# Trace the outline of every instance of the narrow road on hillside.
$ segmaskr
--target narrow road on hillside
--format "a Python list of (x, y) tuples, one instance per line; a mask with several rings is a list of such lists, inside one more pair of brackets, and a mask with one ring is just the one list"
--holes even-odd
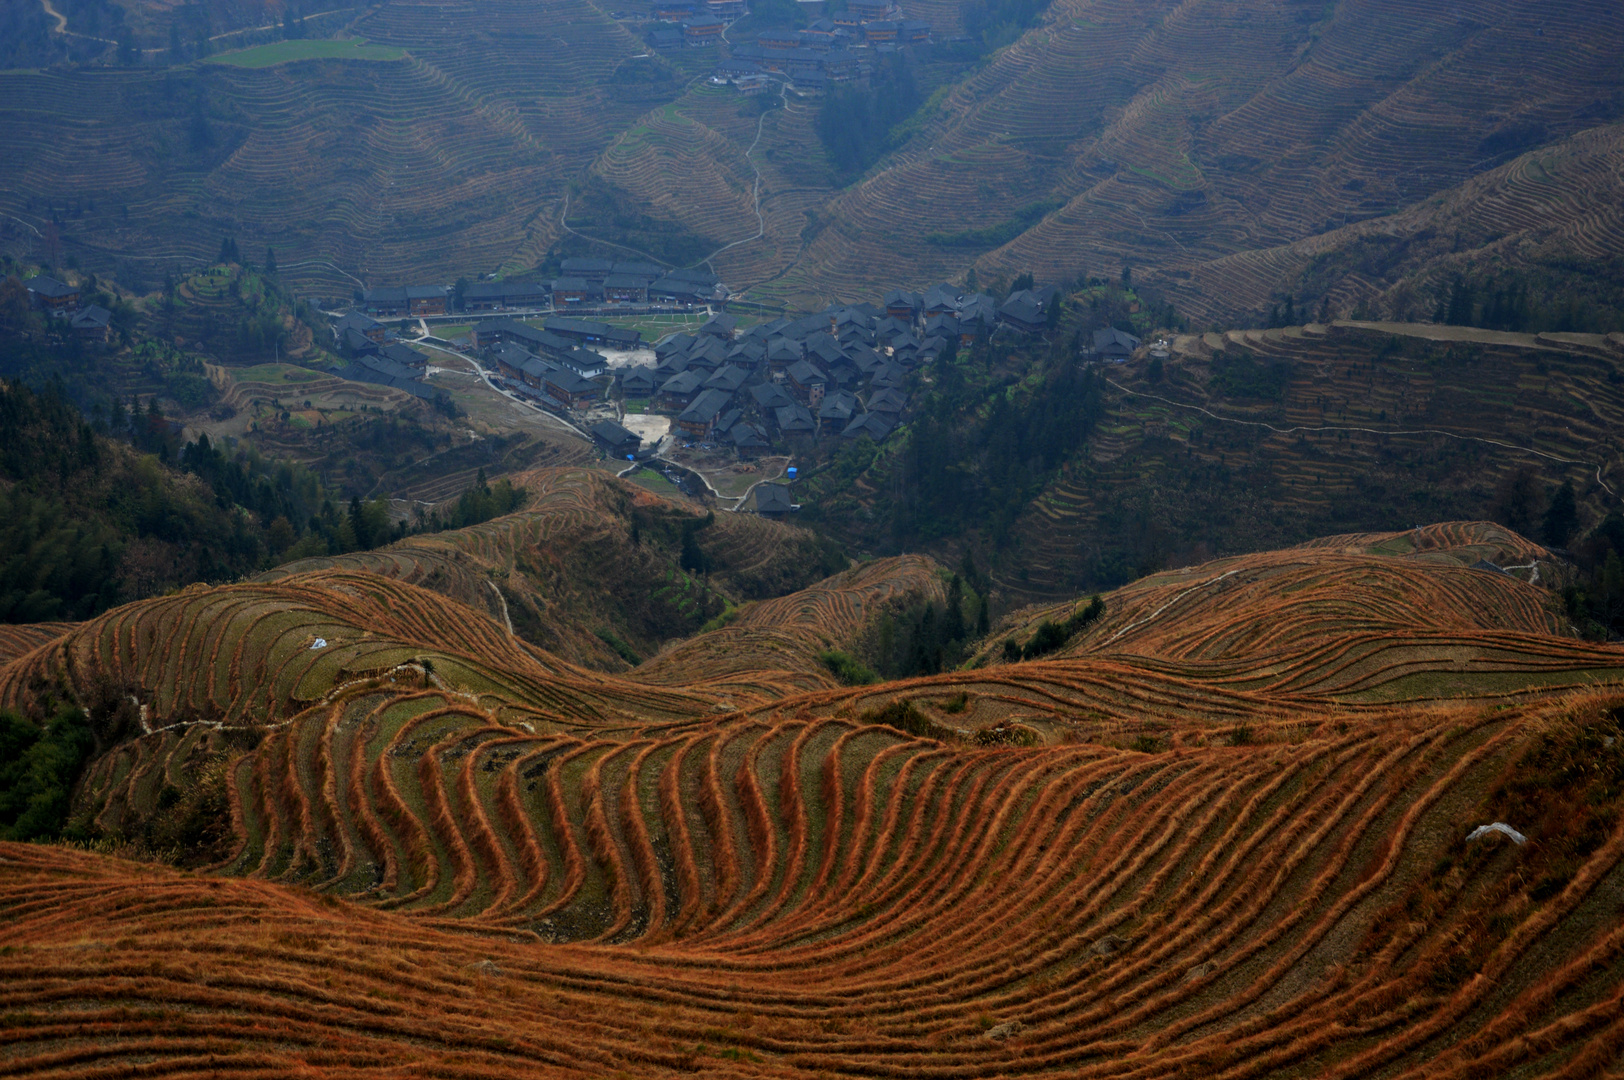
[[(280, 22), (256, 27), (240, 28), (211, 36), (208, 40), (212, 42), (240, 34), (284, 28), (284, 24)], [(341, 12), (356, 10), (356, 7), (346, 7), (300, 16), (301, 21), (308, 19), (314, 19)]]
[[(727, 512), (739, 512), (751, 493), (762, 484), (771, 482), (787, 475), (787, 470), (793, 458), (788, 459), (778, 474), (760, 479), (753, 483), (739, 496), (722, 495), (703, 472), (693, 467), (656, 454), (651, 460), (659, 461), (693, 474), (699, 477), (713, 497), (718, 500), (718, 507)], [(616, 476), (623, 476), (641, 466), (634, 465)], [(720, 506), (722, 500), (734, 501), (734, 506)]]
[(570, 200), (570, 193), (566, 190), (563, 210), (559, 219), (561, 228), (564, 232), (581, 238), (589, 242), (603, 245), (632, 253), (659, 265), (669, 267), (671, 264), (648, 253), (628, 246), (600, 239), (580, 233), (568, 226), (567, 222)]
[(55, 32), (65, 36), (72, 36), (111, 45), (117, 45), (116, 41), (84, 34), (69, 30), (66, 17), (56, 10), (50, 0), (39, 0), (46, 14), (56, 21)]
[(1244, 420), (1221, 416), (1201, 406), (1176, 401), (1157, 395), (1130, 390), (1106, 376), (1104, 381), (1124, 394), (1154, 400), (1179, 408), (1198, 412), (1220, 422), (1267, 429), (1276, 434), (1304, 434), (1348, 432), (1406, 436), (1421, 435), (1437, 435), (1465, 442), (1475, 442), (1528, 454), (1558, 463), (1583, 466), (1594, 469), (1597, 483), (1617, 500), (1618, 494), (1602, 479), (1600, 463), (1578, 459), (1569, 459), (1528, 447), (1476, 436), (1464, 435), (1440, 429), (1382, 429), (1352, 426), (1329, 425), (1316, 427), (1304, 426), (1281, 428), (1265, 422)]
[[(696, 267), (702, 265), (711, 266), (713, 273), (715, 269), (710, 261), (731, 248), (763, 238), (765, 234), (764, 216), (761, 209), (761, 189), (763, 178), (759, 167), (751, 156), (755, 151), (762, 137), (764, 126), (768, 113), (764, 111), (758, 119), (756, 134), (752, 142), (745, 152), (746, 161), (751, 165), (754, 174), (753, 189), (753, 209), (758, 221), (758, 231), (753, 236), (729, 243), (692, 265)], [(787, 92), (789, 83), (786, 79), (780, 83), (781, 88), (780, 92), (782, 107), (788, 108)]]
[[(539, 417), (548, 422), (548, 425), (591, 442), (589, 435), (568, 421), (548, 411), (533, 405), (497, 387), (491, 382), (489, 373), (476, 364), (476, 377), (492, 392), (511, 402), (526, 406)], [(421, 341), (413, 343), (465, 361), (467, 358), (454, 351)]]

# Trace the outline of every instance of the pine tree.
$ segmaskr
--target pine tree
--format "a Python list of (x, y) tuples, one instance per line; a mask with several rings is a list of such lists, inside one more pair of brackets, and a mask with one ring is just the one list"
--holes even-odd
[(274, 276), (277, 272), (277, 266), (274, 254), (274, 250), (269, 246), (267, 246), (265, 261), (265, 274)]
[(1542, 522), (1542, 530), (1545, 543), (1555, 547), (1565, 547), (1577, 527), (1577, 512), (1575, 491), (1571, 481), (1565, 481), (1552, 496)]

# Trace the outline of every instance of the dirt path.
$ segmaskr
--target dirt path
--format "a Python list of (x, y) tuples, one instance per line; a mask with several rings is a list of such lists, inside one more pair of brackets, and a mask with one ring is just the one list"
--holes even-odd
[[(568, 421), (502, 390), (491, 383), (489, 373), (482, 368), (476, 368), (475, 377), (491, 392), (511, 402), (526, 407), (549, 426), (591, 442), (591, 437), (585, 432)], [(464, 360), (462, 356), (454, 351), (419, 340), (413, 344)]]
[[(693, 265), (695, 267), (702, 265), (711, 266), (713, 273), (715, 268), (711, 264), (711, 260), (734, 247), (761, 239), (765, 234), (765, 221), (761, 206), (761, 190), (763, 179), (760, 169), (752, 157), (762, 137), (767, 113), (763, 112), (759, 117), (755, 137), (745, 152), (746, 161), (750, 163), (754, 174), (753, 191), (753, 209), (758, 221), (758, 231), (753, 236), (732, 242), (723, 246)], [(787, 80), (781, 82), (781, 103), (784, 108), (788, 107), (787, 93), (789, 84)]]
[(670, 264), (641, 250), (601, 239), (577, 232), (567, 225), (567, 218), (570, 200), (570, 193), (566, 191), (562, 212), (559, 221), (560, 227), (564, 232), (581, 238), (590, 242), (614, 248), (637, 255), (658, 265), (670, 267)]
[[(713, 497), (717, 500), (719, 508), (727, 512), (739, 512), (755, 488), (786, 476), (794, 458), (788, 458), (778, 474), (770, 477), (764, 477), (754, 482), (739, 496), (722, 495), (714, 486), (704, 472), (692, 466), (667, 458), (662, 455), (656, 455), (651, 460), (663, 462), (699, 477)], [(725, 500), (734, 502), (732, 506), (721, 505)], [(627, 473), (639, 466), (633, 466)]]
[(112, 40), (79, 33), (69, 30), (66, 17), (56, 10), (50, 0), (40, 0), (43, 9), (56, 23), (55, 32), (65, 36), (72, 36), (115, 46), (117, 42)]
[[(241, 28), (212, 36), (208, 40), (212, 42), (240, 34), (282, 28), (284, 24), (280, 22), (257, 27)], [(356, 10), (355, 6), (308, 14), (300, 17), (301, 20), (318, 18), (339, 12)]]

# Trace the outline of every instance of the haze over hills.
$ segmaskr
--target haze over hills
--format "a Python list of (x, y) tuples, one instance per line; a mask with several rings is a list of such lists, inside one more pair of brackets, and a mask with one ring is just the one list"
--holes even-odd
[(20, 1077), (156, 1062), (157, 1071), (506, 1074), (720, 1070), (758, 1075), (854, 1074), (1279, 1075), (1457, 1074), (1598, 1075), (1617, 1062), (1621, 1026), (1616, 891), (1622, 865), (1624, 650), (1575, 640), (1539, 587), (1473, 565), (1486, 556), (1547, 567), (1544, 549), (1493, 525), (1460, 523), (1391, 536), (1351, 536), (1163, 575), (1102, 597), (1103, 611), (1040, 658), (1009, 663), (999, 642), (1072, 607), (1012, 620), (963, 671), (875, 686), (811, 688), (782, 674), (881, 617), (885, 580), (898, 600), (934, 572), (922, 560), (877, 562), (776, 602), (768, 619), (708, 632), (623, 677), (585, 671), (519, 641), (491, 617), (420, 587), (363, 572), (319, 571), (141, 602), (69, 630), (13, 659), (0, 675), (7, 704), (37, 709), (43, 672), (60, 672), (59, 693), (88, 696), (99, 749), (71, 803), (75, 828), (126, 846), (164, 849), (192, 873), (57, 847), (0, 844), (8, 1061)]
[[(964, 276), (1114, 277), (1128, 266), (1200, 325), (1254, 317), (1289, 292), (1309, 309), (1397, 317), (1429, 313), (1453, 275), (1467, 270), (1528, 276), (1544, 294), (1577, 284), (1593, 302), (1617, 309), (1616, 273), (1598, 274), (1573, 260), (1617, 259), (1616, 168), (1624, 25), (1615, 4), (1449, 3), (1133, 3), (1063, 0), (978, 67), (925, 58), (919, 76), (939, 91), (897, 130), (895, 146), (847, 188), (824, 158), (817, 98), (786, 96), (784, 108), (753, 111), (735, 90), (704, 81), (718, 48), (650, 52), (634, 32), (639, 16), (615, 20), (585, 0), (527, 4), (392, 0), (357, 14), (346, 28), (399, 59), (312, 59), (253, 69), (196, 60), (152, 70), (9, 72), (2, 75), (0, 199), (14, 246), (36, 243), (41, 226), (55, 222), (65, 250), (104, 268), (128, 261), (146, 271), (209, 255), (226, 234), (253, 250), (273, 241), (302, 287), (342, 294), (354, 286), (536, 267), (558, 244), (622, 243), (672, 265), (712, 259), (725, 281), (800, 305)], [(952, 37), (952, 5), (903, 5)]]

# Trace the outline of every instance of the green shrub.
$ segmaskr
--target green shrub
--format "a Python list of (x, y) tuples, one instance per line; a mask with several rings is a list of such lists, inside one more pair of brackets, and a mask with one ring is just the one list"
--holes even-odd
[(842, 684), (850, 686), (870, 685), (880, 681), (879, 675), (865, 664), (845, 652), (837, 650), (826, 650), (818, 654), (818, 659)]
[(95, 740), (88, 716), (77, 707), (63, 706), (43, 730), (16, 714), (0, 711), (0, 839), (19, 841), (53, 838), (60, 834), (69, 814), (72, 789), (94, 748)]
[(600, 628), (595, 631), (596, 636), (612, 649), (624, 660), (632, 666), (640, 665), (642, 660), (632, 647), (611, 630), (607, 628)]
[(861, 719), (863, 723), (889, 726), (905, 733), (921, 737), (943, 739), (950, 737), (949, 732), (929, 719), (910, 700), (900, 699), (880, 708), (863, 713)]
[[(1056, 651), (1065, 645), (1069, 640), (1103, 615), (1105, 608), (1102, 598), (1096, 594), (1082, 610), (1075, 613), (1062, 623), (1056, 623), (1048, 620), (1044, 621), (1022, 651), (1020, 658), (1029, 660)], [(1004, 645), (1007, 659), (1012, 641)]]

